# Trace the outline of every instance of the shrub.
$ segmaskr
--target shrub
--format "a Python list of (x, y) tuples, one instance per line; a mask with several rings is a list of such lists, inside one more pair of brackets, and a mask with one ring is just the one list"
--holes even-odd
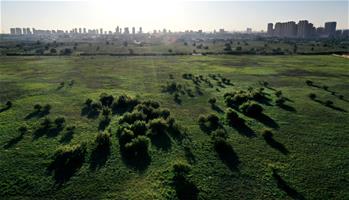
[(110, 107), (112, 104), (114, 100), (114, 97), (111, 95), (107, 95), (106, 93), (102, 93), (100, 96), (100, 101), (103, 106)]
[(306, 80), (306, 84), (309, 86), (312, 86), (313, 85), (313, 81), (309, 80)]
[(125, 113), (121, 119), (120, 118), (120, 122), (125, 122), (129, 124), (133, 124), (134, 122), (138, 120), (143, 120), (143, 122), (146, 118), (146, 114), (145, 116), (142, 112), (136, 111), (131, 112), (133, 113)]
[(91, 105), (93, 101), (89, 98), (87, 100), (86, 98), (85, 105), (87, 106), (91, 106)]
[(37, 112), (40, 112), (42, 108), (42, 107), (40, 104), (36, 104), (35, 103), (34, 108)]
[(190, 172), (191, 168), (191, 166), (185, 162), (181, 161), (178, 161), (173, 164), (173, 171), (175, 175), (176, 176), (181, 175), (185, 175)]
[(200, 125), (204, 125), (204, 124), (206, 121), (206, 117), (204, 115), (200, 115), (198, 119), (198, 121)]
[(309, 98), (313, 100), (316, 99), (316, 94), (312, 93), (310, 93), (309, 96)]
[(234, 126), (241, 127), (243, 126), (245, 122), (244, 119), (240, 118), (236, 112), (230, 108), (228, 108), (226, 112), (226, 119), (230, 125)]
[(27, 126), (24, 125), (20, 127), (19, 126), (18, 131), (22, 134), (23, 134), (27, 132), (28, 130)]
[(207, 121), (210, 123), (210, 127), (213, 128), (217, 128), (219, 125), (219, 119), (216, 115), (212, 113), (213, 114), (209, 114), (207, 117)]
[(273, 134), (271, 130), (269, 129), (264, 129), (262, 132), (262, 136), (266, 139), (271, 139), (273, 136)]
[(111, 113), (110, 109), (108, 108), (103, 108), (102, 111), (102, 115), (106, 118), (108, 118)]
[(275, 94), (277, 97), (281, 97), (282, 95), (282, 91), (276, 91)]
[(46, 118), (41, 122), (40, 126), (41, 124), (42, 128), (47, 129), (51, 126), (52, 122), (50, 118)]
[(91, 105), (91, 109), (97, 111), (101, 109), (102, 107), (102, 105), (98, 102), (93, 102)]
[(148, 155), (148, 149), (150, 142), (149, 138), (148, 138), (145, 136), (137, 136), (137, 137), (131, 140), (131, 142), (125, 144), (125, 153), (131, 157), (134, 158), (138, 158), (143, 157)]
[(216, 102), (216, 98), (213, 97), (209, 99), (208, 102), (212, 105), (214, 105)]
[(104, 149), (109, 148), (109, 147), (111, 143), (111, 139), (110, 134), (106, 133), (101, 133), (99, 134), (98, 134), (95, 140), (96, 146), (96, 148), (100, 149)]
[(329, 87), (325, 85), (324, 84), (323, 89), (327, 91)]
[(247, 102), (243, 104), (240, 107), (240, 108), (246, 115), (251, 116), (256, 116), (260, 115), (263, 111), (263, 107), (256, 103)]
[(120, 95), (113, 104), (112, 107), (113, 112), (123, 112), (130, 111), (140, 102), (136, 99), (134, 99), (126, 95)]
[(166, 121), (164, 119), (160, 118), (158, 118), (151, 120), (149, 123), (149, 128), (151, 131), (152, 135), (157, 135), (165, 133), (168, 126)]
[(147, 131), (147, 126), (145, 122), (143, 121), (138, 120), (136, 121), (132, 124), (130, 128), (136, 136), (137, 135), (145, 135)]
[(334, 101), (328, 100), (325, 102), (326, 107), (327, 106), (333, 106), (334, 103), (332, 102)]
[(281, 97), (278, 97), (275, 101), (276, 105), (280, 106), (284, 104), (285, 102), (285, 98)]
[(339, 99), (344, 99), (344, 96), (343, 95), (339, 95)]
[(122, 126), (118, 128), (117, 133), (119, 140), (121, 146), (123, 146), (127, 143), (131, 141), (135, 136), (135, 134), (129, 129), (126, 127)]
[(54, 122), (58, 128), (62, 127), (65, 122), (65, 118), (63, 117), (57, 117)]
[(52, 108), (50, 104), (46, 104), (43, 108), (43, 112), (45, 113), (49, 113), (51, 109)]
[(212, 137), (214, 140), (218, 138), (226, 139), (228, 136), (225, 130), (222, 129), (218, 129), (213, 132), (212, 133)]
[(224, 152), (229, 152), (231, 148), (231, 145), (227, 142), (225, 138), (219, 137), (215, 137), (213, 141), (215, 150), (219, 153), (222, 154), (226, 153)]
[(12, 106), (12, 102), (11, 101), (7, 101), (5, 105), (9, 108)]

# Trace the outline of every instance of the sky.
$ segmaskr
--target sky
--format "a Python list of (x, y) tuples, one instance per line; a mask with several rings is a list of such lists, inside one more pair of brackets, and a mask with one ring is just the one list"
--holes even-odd
[(137, 30), (141, 26), (145, 32), (166, 28), (172, 31), (196, 30), (211, 31), (222, 28), (229, 31), (239, 31), (246, 30), (247, 26), (255, 31), (266, 30), (267, 23), (291, 21), (308, 20), (316, 26), (324, 26), (324, 22), (331, 21), (337, 21), (337, 29), (349, 29), (349, 0), (339, 1), (310, 0), (306, 1), (292, 0), (272, 0), (267, 1), (257, 0), (253, 1), (247, 0), (219, 1), (213, 0), (209, 1), (163, 0), (92, 0), (80, 1), (58, 0), (34, 1), (0, 0), (1, 11), (0, 28), (2, 33), (8, 33), (11, 27), (29, 27), (39, 29), (60, 30), (69, 30), (73, 28), (86, 27), (87, 29), (98, 28), (102, 28), (105, 30), (115, 30), (116, 26), (125, 27), (131, 27), (135, 26)]

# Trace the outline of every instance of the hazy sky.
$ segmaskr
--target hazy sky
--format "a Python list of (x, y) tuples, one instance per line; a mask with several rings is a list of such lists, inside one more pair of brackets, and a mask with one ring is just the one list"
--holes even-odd
[(202, 29), (205, 31), (212, 31), (215, 29), (224, 28), (229, 31), (236, 30), (245, 30), (247, 26), (255, 30), (266, 30), (267, 22), (288, 21), (292, 20), (297, 22), (303, 19), (307, 19), (316, 26), (323, 26), (324, 21), (337, 21), (337, 28), (342, 29), (349, 29), (348, 1), (287, 1), (283, 0), (275, 1), (242, 1), (194, 1), (172, 0), (154, 0), (150, 1), (142, 0), (126, 0), (120, 1), (114, 0), (66, 1), (30, 1), (0, 0), (1, 8), (1, 32), (9, 32), (9, 27), (34, 27), (40, 29), (70, 29), (75, 27), (98, 28), (104, 28), (104, 30), (114, 30), (117, 25), (121, 27), (137, 27), (142, 26), (144, 31), (151, 31), (155, 29), (167, 28), (173, 31), (193, 29), (194, 30)]

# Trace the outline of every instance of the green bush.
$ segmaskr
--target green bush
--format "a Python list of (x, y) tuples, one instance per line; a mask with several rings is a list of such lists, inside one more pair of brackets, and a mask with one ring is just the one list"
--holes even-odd
[(326, 102), (325, 100), (325, 105), (328, 106), (333, 106), (334, 103), (332, 102), (334, 101), (328, 100)]
[(100, 96), (100, 101), (103, 106), (110, 107), (112, 104), (114, 100), (114, 97), (111, 95), (107, 95), (106, 93), (102, 93)]
[(131, 113), (125, 113), (120, 120), (120, 122), (125, 122), (129, 124), (133, 124), (135, 121), (139, 120), (143, 121), (146, 120), (146, 115), (139, 111), (134, 111)]
[(13, 105), (11, 101), (7, 101), (5, 105), (9, 108), (13, 106), (11, 105)]
[(316, 99), (316, 94), (312, 93), (310, 93), (309, 96), (309, 98), (313, 100)]
[(276, 105), (281, 106), (285, 103), (286, 99), (285, 101), (285, 98), (281, 97), (278, 97), (275, 101)]
[(209, 99), (208, 102), (212, 105), (214, 105), (216, 102), (217, 101), (216, 98), (213, 97)]
[(139, 104), (139, 101), (136, 99), (134, 99), (126, 95), (120, 95), (112, 105), (112, 109), (114, 113), (122, 113), (128, 111), (132, 111), (134, 107), (138, 104)]
[(145, 136), (137, 136), (137, 137), (131, 140), (131, 142), (125, 144), (125, 153), (132, 158), (140, 158), (146, 156), (148, 156), (148, 150), (150, 142), (149, 138)]
[(95, 140), (96, 148), (103, 149), (109, 148), (109, 147), (111, 144), (111, 139), (110, 134), (106, 133), (99, 133), (96, 138)]
[(42, 108), (42, 107), (40, 104), (36, 104), (35, 103), (34, 108), (37, 112), (40, 112)]
[(181, 175), (185, 175), (189, 173), (191, 169), (191, 166), (185, 162), (181, 161), (176, 161), (173, 165), (173, 171), (175, 175), (176, 176)]
[(226, 111), (226, 119), (230, 125), (238, 127), (242, 127), (245, 123), (245, 120), (239, 117), (239, 116), (233, 109), (229, 108)]
[(63, 125), (65, 122), (65, 118), (63, 117), (57, 117), (54, 122), (58, 128), (64, 127), (63, 126)]
[(164, 134), (166, 131), (168, 127), (168, 125), (166, 121), (164, 119), (160, 118), (155, 118), (157, 119), (152, 119), (154, 120), (149, 121), (149, 129), (151, 130), (151, 134), (155, 136), (155, 135)]
[(245, 103), (240, 106), (240, 111), (241, 109), (243, 113), (249, 116), (257, 116), (261, 115), (263, 111), (263, 107), (256, 103), (252, 102), (253, 103), (249, 102), (247, 102)]
[(273, 134), (271, 130), (269, 129), (264, 129), (262, 132), (262, 136), (266, 139), (271, 139), (273, 136)]
[(143, 121), (138, 120), (134, 122), (130, 127), (130, 128), (136, 136), (137, 135), (145, 135), (147, 131), (147, 124)]

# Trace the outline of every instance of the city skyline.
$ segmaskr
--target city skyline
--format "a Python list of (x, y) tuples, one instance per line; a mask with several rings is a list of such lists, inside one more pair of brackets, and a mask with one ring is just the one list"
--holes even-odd
[[(222, 2), (212, 1), (208, 2), (194, 1), (167, 1), (163, 2), (155, 1), (146, 2), (138, 1), (124, 2), (126, 1), (103, 1), (100, 4), (95, 1), (80, 1), (76, 2), (66, 1), (54, 2), (50, 1), (38, 2), (24, 1), (26, 2), (8, 1), (1, 1), (1, 33), (9, 33), (11, 27), (35, 27), (39, 29), (59, 29), (68, 30), (81, 27), (90, 28), (102, 28), (106, 30), (114, 30), (117, 23), (120, 27), (143, 27), (143, 32), (151, 32), (155, 29), (157, 30), (165, 28), (174, 31), (197, 30), (202, 30), (206, 32), (211, 32), (215, 29), (223, 28), (228, 31), (244, 31), (248, 27), (255, 31), (267, 31), (266, 24), (272, 22), (276, 22), (309, 20), (317, 27), (323, 26), (324, 21), (337, 21), (337, 29), (348, 29), (348, 1), (342, 1), (331, 2), (321, 1), (298, 2), (278, 1), (271, 1), (267, 2), (255, 1), (236, 1)], [(64, 13), (60, 12), (64, 9)]]

